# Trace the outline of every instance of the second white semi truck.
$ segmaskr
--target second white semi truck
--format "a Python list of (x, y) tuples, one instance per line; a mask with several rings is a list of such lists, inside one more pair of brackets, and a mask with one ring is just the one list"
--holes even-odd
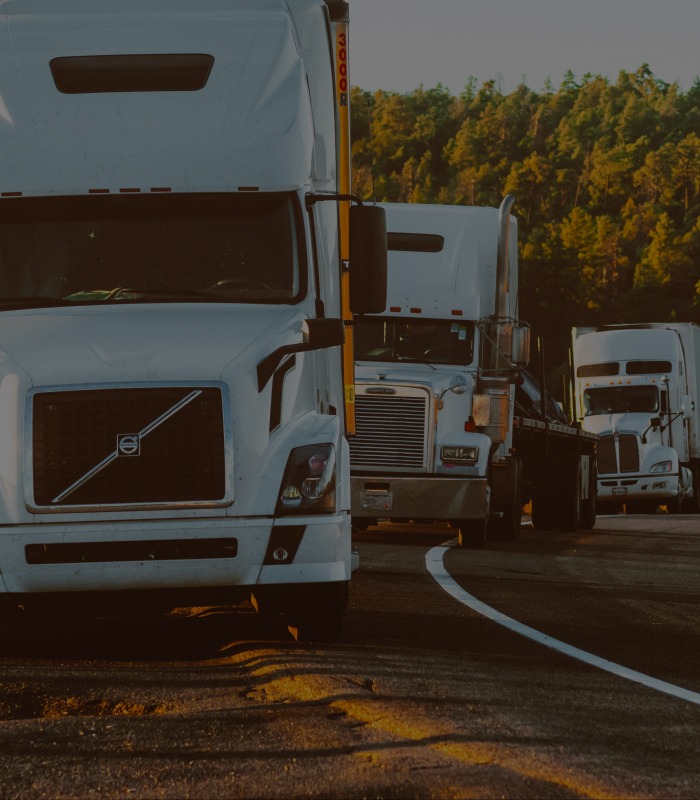
[(652, 513), (663, 504), (671, 514), (683, 511), (700, 513), (700, 408), (700, 326), (685, 322), (610, 326), (573, 329), (573, 353), (576, 415), (583, 428), (599, 435), (598, 472), (598, 498), (603, 507), (613, 510), (623, 507), (630, 513)]
[(520, 530), (522, 504), (531, 499), (534, 526), (541, 529), (591, 527), (595, 520), (595, 468), (596, 436), (572, 426), (557, 404), (535, 384), (524, 368), (528, 358), (529, 328), (518, 320), (518, 275), (517, 220), (509, 213), (514, 198), (508, 196), (499, 209), (418, 204), (383, 204), (387, 217), (389, 263), (387, 308), (383, 313), (355, 316), (357, 433), (351, 440), (353, 526), (359, 530), (382, 519), (448, 521), (458, 532), (462, 546), (482, 547), (488, 535), (513, 540)]

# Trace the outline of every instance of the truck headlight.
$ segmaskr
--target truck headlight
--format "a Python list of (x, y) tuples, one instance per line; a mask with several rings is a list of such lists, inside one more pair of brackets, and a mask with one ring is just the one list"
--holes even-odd
[(277, 516), (289, 514), (328, 513), (336, 510), (335, 489), (335, 449), (331, 443), (299, 447), (292, 450), (287, 462), (275, 512)]
[(665, 460), (652, 465), (648, 472), (652, 473), (668, 473), (672, 472), (673, 468), (673, 464), (671, 460)]
[(479, 448), (474, 446), (442, 446), (440, 453), (442, 461), (457, 464), (468, 464), (472, 465), (477, 462), (479, 453)]

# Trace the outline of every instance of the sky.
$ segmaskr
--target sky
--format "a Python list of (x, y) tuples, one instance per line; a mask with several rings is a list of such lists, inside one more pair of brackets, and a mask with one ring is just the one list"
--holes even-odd
[(350, 15), (350, 83), (370, 92), (379, 89), (404, 94), (420, 86), (429, 89), (441, 84), (456, 96), (463, 91), (471, 75), (479, 86), (493, 78), (506, 94), (523, 82), (533, 91), (542, 91), (548, 78), (556, 90), (569, 69), (579, 81), (587, 73), (609, 77), (613, 83), (621, 70), (634, 72), (646, 62), (656, 78), (671, 83), (677, 81), (683, 90), (689, 89), (700, 74), (700, 0), (349, 0)]

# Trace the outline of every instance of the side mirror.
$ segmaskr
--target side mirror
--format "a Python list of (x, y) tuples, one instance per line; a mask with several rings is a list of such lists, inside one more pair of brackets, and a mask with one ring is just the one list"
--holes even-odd
[(305, 320), (303, 328), (303, 337), (304, 345), (308, 346), (312, 349), (322, 349), (330, 347), (342, 345), (345, 339), (345, 327), (342, 319), (334, 318), (313, 318)]
[(354, 314), (381, 313), (386, 309), (387, 275), (387, 239), (385, 210), (377, 206), (362, 205), (350, 207), (350, 225), (349, 246), (350, 268), (350, 309)]
[(684, 420), (692, 420), (693, 417), (694, 403), (692, 399), (689, 395), (681, 395), (681, 405), (682, 415)]
[(640, 437), (643, 444), (647, 443), (646, 435), (648, 431), (654, 428), (662, 426), (662, 421), (660, 417), (651, 417), (649, 423), (649, 424)]
[(343, 320), (338, 318), (312, 318), (304, 321), (302, 331), (302, 342), (279, 347), (260, 361), (257, 366), (258, 390), (262, 391), (267, 384), (284, 357), (288, 354), (328, 348), (343, 345), (345, 338), (345, 328)]
[(512, 361), (515, 365), (525, 367), (529, 363), (530, 357), (530, 327), (524, 322), (513, 327), (512, 334), (511, 355)]

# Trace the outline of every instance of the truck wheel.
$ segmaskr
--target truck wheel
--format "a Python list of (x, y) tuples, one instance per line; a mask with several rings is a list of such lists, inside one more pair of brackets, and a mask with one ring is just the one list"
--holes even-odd
[(458, 527), (458, 543), (460, 547), (467, 549), (482, 549), (486, 542), (487, 520), (478, 520), (468, 519), (466, 520), (459, 520), (456, 526)]
[(580, 462), (577, 457), (576, 462), (568, 465), (562, 465), (562, 471), (558, 489), (558, 500), (557, 527), (563, 531), (575, 532), (579, 529), (581, 522), (581, 497), (582, 475)]
[(590, 474), (589, 489), (589, 498), (581, 501), (580, 524), (582, 529), (587, 530), (593, 529), (595, 525), (597, 514), (597, 476), (595, 467)]
[(590, 530), (594, 528), (597, 516), (596, 498), (588, 498), (590, 499), (581, 501), (580, 524), (580, 528), (584, 530)]
[(683, 513), (696, 514), (700, 513), (700, 468), (693, 466), (692, 469), (693, 491), (692, 495), (684, 500), (682, 506)]
[(518, 460), (513, 463), (513, 467), (507, 493), (504, 499), (509, 505), (496, 508), (502, 516), (493, 518), (489, 524), (489, 533), (494, 539), (502, 541), (515, 541), (520, 534), (522, 511), (522, 496), (523, 464)]
[(519, 504), (516, 508), (511, 508), (503, 510), (503, 516), (492, 520), (489, 527), (489, 533), (494, 540), (503, 541), (515, 541), (518, 537), (520, 533), (522, 514), (522, 508)]
[(309, 591), (303, 592), (303, 600), (299, 600), (295, 603), (288, 615), (289, 621), (288, 629), (297, 642), (323, 642), (330, 643), (338, 641), (341, 632), (344, 613), (348, 602), (348, 583), (343, 583), (318, 584)]
[(682, 507), (682, 500), (677, 496), (666, 501), (665, 505), (667, 509), (668, 514), (676, 515), (681, 513)]
[(655, 501), (631, 501), (626, 503), (625, 504), (625, 512), (628, 514), (655, 514), (658, 505)]
[(532, 497), (532, 524), (534, 529), (540, 531), (551, 531), (555, 527), (554, 522), (554, 515), (552, 506), (554, 501), (551, 497), (547, 498), (544, 493), (539, 492)]

